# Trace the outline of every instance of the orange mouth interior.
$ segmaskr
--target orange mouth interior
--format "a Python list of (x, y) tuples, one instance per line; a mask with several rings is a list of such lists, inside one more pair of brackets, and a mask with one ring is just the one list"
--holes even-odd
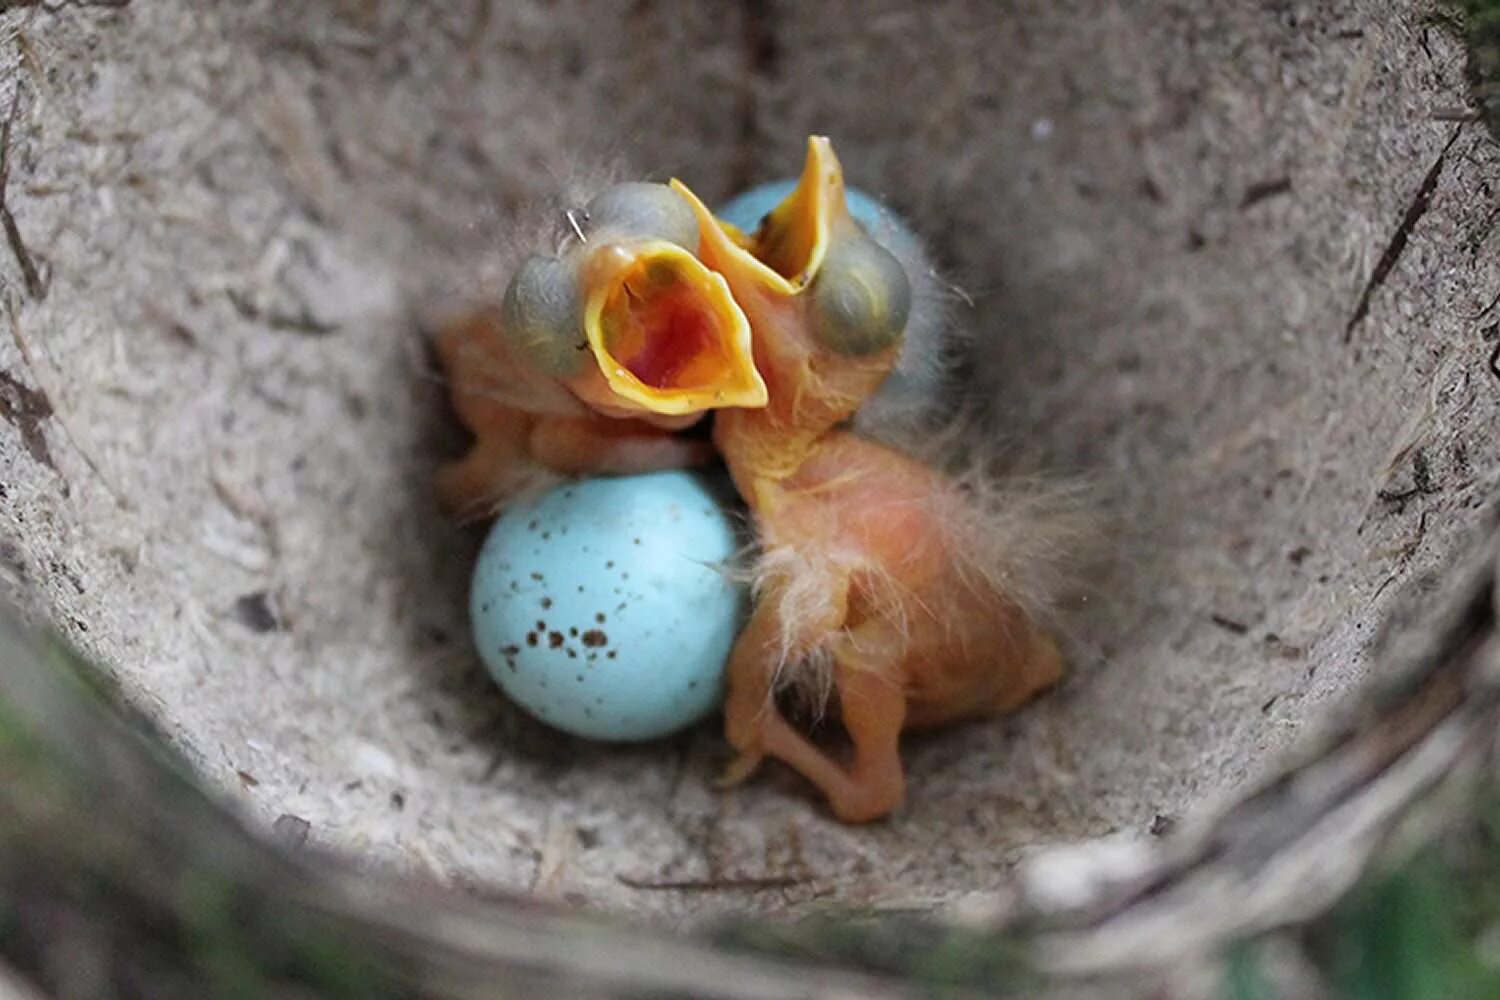
[(605, 349), (646, 387), (660, 390), (709, 388), (732, 369), (732, 359), (723, 346), (719, 320), (694, 291), (670, 279), (665, 284), (649, 273), (661, 265), (649, 262), (634, 268), (623, 279), (602, 313)]
[(618, 254), (616, 268), (588, 311), (589, 340), (612, 391), (654, 413), (677, 414), (725, 406), (757, 406), (765, 404), (765, 387), (752, 365), (748, 324), (721, 276), (707, 269), (691, 255), (674, 247), (658, 245)]

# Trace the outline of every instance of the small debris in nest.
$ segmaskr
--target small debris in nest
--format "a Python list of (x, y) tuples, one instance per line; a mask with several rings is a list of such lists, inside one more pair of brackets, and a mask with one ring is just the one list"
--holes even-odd
[(1161, 813), (1156, 813), (1150, 825), (1149, 832), (1152, 837), (1161, 837), (1169, 835), (1177, 827), (1177, 821), (1174, 817)]
[(311, 825), (309, 821), (293, 814), (283, 813), (273, 823), (272, 830), (274, 835), (284, 844), (294, 848), (303, 846), (306, 842), (310, 833)]
[(257, 787), (260, 783), (256, 777), (250, 772), (241, 769), (236, 771), (236, 775), (244, 786), (248, 788)]
[(1254, 183), (1248, 187), (1242, 199), (1240, 206), (1242, 210), (1247, 209), (1263, 201), (1279, 196), (1291, 193), (1293, 189), (1291, 177), (1283, 175), (1273, 179)]
[(250, 630), (262, 634), (282, 629), (282, 623), (272, 608), (268, 593), (263, 590), (242, 595), (235, 601), (232, 612), (235, 619)]
[(1217, 626), (1236, 635), (1244, 635), (1248, 633), (1249, 625), (1216, 613), (1209, 616), (1210, 620)]
[(1405, 211), (1362, 291), (1355, 308), (1346, 326), (1343, 339), (1345, 344), (1350, 343), (1356, 329), (1369, 313), (1374, 295), (1386, 281), (1403, 254), (1413, 232), (1429, 210), (1448, 155), (1463, 130), (1463, 124), (1454, 127), (1447, 141), (1430, 167)]
[(0, 417), (16, 428), (28, 453), (38, 463), (57, 471), (42, 429), (43, 422), (53, 415), (53, 408), (49, 399), (43, 391), (26, 386), (7, 371), (0, 369)]
[(1406, 502), (1414, 497), (1436, 493), (1441, 490), (1432, 480), (1430, 464), (1425, 452), (1419, 449), (1412, 453), (1412, 486), (1403, 490), (1377, 490), (1377, 499), (1396, 506), (1398, 513), (1404, 510)]

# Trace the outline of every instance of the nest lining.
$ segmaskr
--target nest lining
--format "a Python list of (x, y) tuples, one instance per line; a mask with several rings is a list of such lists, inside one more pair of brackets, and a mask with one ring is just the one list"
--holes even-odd
[[(1481, 181), (1497, 157), (1480, 128), (1430, 119), (1429, 109), (1462, 104), (1459, 46), (1424, 27), (1418, 5), (1369, 4), (1353, 15), (1299, 3), (1284, 13), (1158, 2), (1131, 9), (1027, 1), (999, 14), (982, 2), (847, 13), (827, 4), (786, 23), (750, 5), (735, 28), (675, 4), (600, 15), (597, 5), (326, 3), (292, 15), (267, 3), (15, 11), (7, 203), (23, 244), (7, 263), (9, 343), (0, 343), (6, 577), (36, 609), (57, 621), (157, 717), (207, 778), (266, 824), (304, 819), (312, 840), (444, 881), (502, 888), (676, 920), (747, 908), (782, 914), (829, 904), (938, 907), (996, 886), (1008, 865), (1043, 846), (1116, 834), (1143, 837), (1249, 779), (1365, 682), (1380, 624), (1441, 580), (1497, 483), (1497, 383), (1485, 370), (1484, 293), (1500, 279)], [(971, 391), (1026, 449), (1093, 476), (1106, 496), (1114, 562), (1071, 622), (1075, 672), (1065, 687), (1022, 716), (909, 740), (909, 805), (888, 825), (844, 829), (785, 771), (724, 796), (709, 787), (722, 750), (712, 726), (661, 746), (620, 750), (567, 741), (520, 716), (493, 691), (467, 646), (464, 589), (478, 538), (437, 513), (430, 475), (459, 446), (421, 347), (419, 317), (500, 287), (493, 266), (517, 205), (554, 195), (581, 166), (622, 159), (655, 178), (678, 173), (712, 196), (792, 171), (810, 130), (833, 134), (853, 182), (888, 197), (928, 236), (969, 298), (979, 338)], [(891, 78), (922, 99), (872, 102)]]

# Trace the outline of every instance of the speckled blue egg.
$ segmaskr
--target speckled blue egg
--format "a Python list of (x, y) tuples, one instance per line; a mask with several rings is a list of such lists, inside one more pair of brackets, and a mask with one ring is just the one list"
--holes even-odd
[(642, 741), (664, 736), (690, 725), (712, 712), (722, 701), (724, 665), (748, 607), (745, 589), (725, 571), (740, 545), (729, 506), (734, 495), (721, 478), (671, 471), (634, 476), (590, 479), (561, 486), (532, 503), (511, 507), (495, 522), (476, 563), (469, 610), (477, 648), (490, 673), (511, 699), (540, 720), (574, 735), (605, 741)]

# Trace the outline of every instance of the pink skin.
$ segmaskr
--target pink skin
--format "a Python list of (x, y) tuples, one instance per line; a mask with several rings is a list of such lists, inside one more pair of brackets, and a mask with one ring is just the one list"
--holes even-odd
[(715, 458), (711, 443), (678, 435), (714, 407), (765, 405), (766, 390), (752, 364), (749, 326), (722, 277), (708, 270), (687, 248), (659, 239), (632, 239), (621, 242), (601, 239), (575, 261), (577, 287), (562, 292), (579, 296), (580, 329), (555, 331), (558, 337), (577, 336), (576, 374), (554, 379), (531, 366), (505, 334), (503, 309), (479, 312), (445, 328), (436, 339), (436, 350), (447, 372), (454, 409), (476, 438), (468, 456), (441, 472), (440, 491), (450, 510), (469, 515), (486, 516), (509, 496), (545, 480), (547, 475), (630, 474), (703, 465)]
[[(746, 779), (767, 756), (786, 762), (817, 786), (841, 821), (864, 822), (886, 816), (904, 800), (905, 778), (898, 745), (902, 730), (1014, 710), (1059, 679), (1062, 663), (1057, 648), (1001, 587), (963, 568), (963, 538), (955, 536), (951, 514), (965, 502), (950, 482), (912, 458), (839, 429), (893, 368), (900, 345), (864, 358), (842, 357), (818, 345), (812, 334), (811, 298), (740, 249), (696, 198), (679, 186), (699, 212), (702, 261), (723, 275), (751, 323), (757, 368), (768, 386), (769, 406), (756, 410), (726, 410), (715, 419), (714, 440), (752, 513), (770, 566), (751, 620), (737, 641), (727, 668), (726, 737), (738, 754), (724, 776), (730, 785)], [(782, 716), (773, 698), (777, 671), (816, 650), (830, 659), (840, 717), (854, 747), (846, 765), (812, 743)], [(802, 184), (820, 200), (830, 243), (851, 235), (837, 162), (815, 140)], [(811, 246), (804, 233), (782, 232), (779, 246)], [(787, 274), (806, 269), (794, 261), (777, 265)], [(803, 223), (791, 212), (789, 227)]]
[[(569, 384), (556, 383), (528, 373), (504, 353), (494, 313), (479, 313), (444, 328), (434, 343), (448, 376), (454, 412), (476, 438), (467, 455), (440, 471), (437, 487), (447, 509), (461, 516), (485, 517), (536, 474), (626, 474), (703, 465), (715, 459), (709, 441), (682, 437), (677, 432), (701, 420), (702, 413), (665, 417), (618, 405), (594, 368)], [(495, 372), (504, 372), (510, 380), (507, 393), (495, 389)], [(525, 406), (508, 402), (516, 396)]]

